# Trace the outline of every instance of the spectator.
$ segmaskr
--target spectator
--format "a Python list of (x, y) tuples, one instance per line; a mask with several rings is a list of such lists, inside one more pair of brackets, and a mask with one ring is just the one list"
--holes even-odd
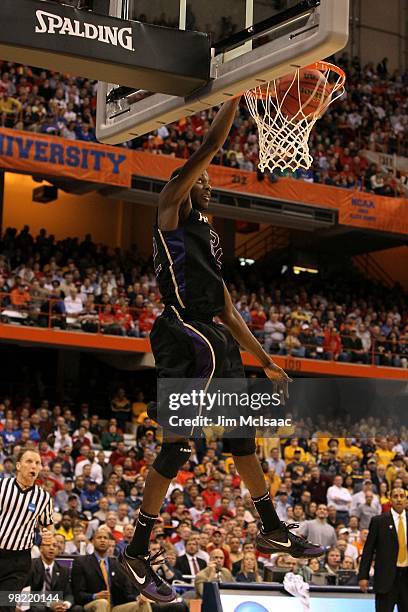
[[(369, 479), (365, 479), (362, 485), (362, 489), (352, 495), (352, 501), (350, 510), (350, 514), (355, 515), (355, 510), (360, 504), (364, 504), (366, 499), (366, 493), (370, 492), (374, 493), (374, 489), (373, 482)], [(374, 495), (373, 503), (380, 514), (380, 504), (377, 495)]]
[(112, 304), (108, 303), (103, 306), (103, 310), (99, 314), (99, 324), (101, 331), (105, 334), (124, 336), (126, 333), (124, 328), (121, 323), (118, 319), (113, 309)]
[[(373, 517), (381, 514), (381, 507), (379, 508), (378, 500), (375, 500), (372, 491), (367, 491), (365, 494), (365, 501), (362, 503), (358, 503), (354, 511), (355, 516), (359, 519), (360, 529), (367, 529)], [(377, 501), (377, 504), (374, 502)]]
[(67, 315), (67, 324), (71, 326), (79, 326), (78, 316), (83, 312), (83, 303), (80, 296), (78, 294), (77, 290), (75, 288), (70, 289), (69, 294), (64, 300), (64, 304)]
[(97, 483), (94, 479), (89, 479), (86, 485), (85, 489), (82, 493), (80, 498), (82, 507), (84, 511), (88, 511), (92, 514), (98, 510), (98, 503), (103, 495), (97, 488)]
[(309, 540), (325, 548), (334, 547), (337, 541), (335, 529), (327, 522), (328, 513), (326, 504), (319, 504), (317, 510), (316, 519), (305, 521), (300, 528), (300, 533)]
[(329, 549), (326, 555), (325, 569), (329, 575), (336, 576), (337, 578), (337, 573), (340, 568), (341, 564), (341, 554), (339, 548), (333, 547)]
[(123, 436), (118, 433), (116, 424), (110, 424), (108, 431), (102, 434), (101, 442), (103, 450), (113, 450), (117, 447), (118, 443), (123, 442)]
[(68, 508), (68, 498), (72, 495), (74, 484), (73, 479), (68, 477), (64, 481), (64, 489), (56, 493), (54, 505), (55, 510), (64, 513)]
[(93, 545), (87, 540), (83, 526), (80, 524), (76, 524), (73, 528), (73, 539), (66, 542), (65, 547), (65, 554), (74, 556), (77, 555), (88, 555), (93, 553), (94, 549)]
[(124, 388), (119, 388), (116, 394), (112, 399), (111, 404), (111, 411), (112, 415), (117, 419), (119, 427), (125, 432), (126, 423), (130, 421), (131, 407), (131, 403), (127, 397)]
[(275, 447), (271, 449), (271, 456), (265, 458), (267, 462), (269, 467), (274, 469), (277, 476), (281, 478), (284, 474), (286, 467), (285, 461), (279, 457), (279, 448)]
[(215, 548), (210, 554), (210, 560), (208, 566), (197, 574), (195, 578), (195, 589), (198, 597), (202, 598), (203, 592), (204, 582), (209, 582), (213, 581), (222, 582), (233, 582), (234, 579), (230, 571), (223, 566), (224, 562), (224, 554), (222, 550)]
[(78, 461), (75, 467), (75, 476), (81, 475), (83, 473), (83, 469), (85, 465), (89, 465), (91, 469), (90, 472), (90, 478), (94, 480), (98, 486), (102, 484), (103, 480), (103, 470), (101, 465), (96, 461), (96, 457), (95, 452), (90, 449), (87, 449), (85, 458), (80, 461)]
[(311, 500), (319, 504), (325, 504), (327, 497), (327, 492), (329, 487), (331, 483), (331, 478), (321, 473), (321, 472), (318, 466), (313, 466), (310, 471), (310, 480), (307, 485), (307, 489), (311, 494)]
[(157, 315), (155, 314), (153, 304), (147, 303), (145, 307), (142, 311), (139, 318), (139, 331), (141, 336), (145, 337), (149, 335), (151, 331)]
[(326, 328), (324, 332), (324, 343), (323, 341), (324, 355), (325, 359), (336, 360), (338, 359), (341, 353), (342, 348), (340, 335), (337, 330), (334, 326), (332, 321), (329, 320)]
[(66, 542), (73, 540), (72, 520), (70, 512), (65, 511), (62, 516), (62, 519), (55, 533), (59, 535), (63, 535)]
[(8, 91), (0, 92), (0, 118), (2, 127), (12, 127), (17, 121), (19, 117), (20, 113), (22, 109), (22, 104), (18, 99), (13, 97), (9, 95)]
[(207, 567), (207, 563), (201, 558), (197, 556), (199, 550), (199, 546), (196, 538), (192, 536), (187, 541), (185, 547), (185, 554), (178, 557), (175, 565), (176, 569), (180, 571), (183, 576), (192, 576), (194, 580), (198, 573)]
[(349, 518), (349, 514), (352, 500), (349, 491), (343, 486), (343, 479), (340, 475), (336, 475), (332, 486), (327, 490), (327, 503), (336, 509), (337, 519), (347, 525)]
[(350, 335), (345, 335), (342, 342), (343, 350), (339, 356), (339, 361), (345, 361), (355, 363), (361, 363), (365, 364), (368, 360), (368, 355), (364, 350), (361, 338), (358, 337), (356, 329), (352, 329)]
[(241, 567), (240, 571), (236, 574), (235, 578), (236, 582), (242, 583), (246, 583), (263, 582), (259, 572), (256, 557), (254, 553), (245, 553), (241, 562)]
[(116, 543), (114, 553), (114, 557), (119, 557), (124, 551), (127, 545), (131, 542), (134, 532), (134, 526), (129, 523), (123, 527), (123, 536), (120, 541)]

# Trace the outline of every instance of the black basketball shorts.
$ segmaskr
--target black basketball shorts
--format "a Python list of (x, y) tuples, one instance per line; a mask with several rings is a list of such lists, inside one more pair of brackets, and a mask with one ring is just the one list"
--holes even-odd
[(245, 374), (238, 344), (225, 326), (211, 322), (185, 320), (176, 309), (166, 308), (163, 314), (156, 319), (150, 337), (151, 346), (155, 360), (158, 377), (177, 378), (201, 378), (205, 379), (222, 378), (245, 378)]
[[(151, 345), (159, 378), (196, 379), (203, 379), (203, 388), (207, 389), (212, 380), (219, 378), (240, 379), (245, 379), (245, 373), (238, 344), (225, 326), (208, 321), (185, 320), (177, 310), (167, 307), (162, 315), (156, 319), (150, 337)], [(233, 434), (227, 432), (223, 434), (225, 452), (231, 452), (235, 455), (249, 455), (255, 453), (255, 430), (247, 427), (245, 437), (241, 438), (236, 429)], [(196, 427), (193, 434), (187, 436), (191, 438), (202, 437), (203, 432), (201, 427)], [(164, 439), (172, 439), (172, 434), (164, 428)], [(236, 405), (235, 412), (239, 412), (240, 408)], [(181, 436), (187, 437), (184, 431)]]

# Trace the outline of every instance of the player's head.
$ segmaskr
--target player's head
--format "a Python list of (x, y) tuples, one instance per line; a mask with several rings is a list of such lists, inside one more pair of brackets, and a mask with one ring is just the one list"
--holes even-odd
[(37, 478), (42, 467), (40, 454), (36, 451), (32, 450), (22, 449), (17, 457), (16, 468), (17, 479), (27, 486), (32, 486)]
[[(199, 211), (207, 211), (208, 209), (211, 198), (211, 185), (208, 173), (207, 171), (204, 171), (197, 180), (193, 186), (190, 192), (191, 203), (193, 208)], [(179, 175), (181, 171), (181, 168), (177, 168), (171, 175), (170, 180), (171, 180)]]

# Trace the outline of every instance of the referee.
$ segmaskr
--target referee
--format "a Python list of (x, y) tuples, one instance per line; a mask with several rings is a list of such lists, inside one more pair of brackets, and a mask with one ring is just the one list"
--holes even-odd
[(50, 545), (53, 535), (53, 528), (52, 521), (53, 508), (51, 496), (35, 483), (42, 466), (39, 452), (32, 450), (21, 450), (17, 458), (16, 467), (16, 477), (5, 478), (0, 481), (0, 590), (2, 599), (0, 607), (1, 612), (5, 611), (10, 612), (10, 606), (5, 605), (7, 594), (12, 591), (21, 592), (31, 567), (31, 549), (33, 545), (36, 528), (41, 527), (42, 542)]

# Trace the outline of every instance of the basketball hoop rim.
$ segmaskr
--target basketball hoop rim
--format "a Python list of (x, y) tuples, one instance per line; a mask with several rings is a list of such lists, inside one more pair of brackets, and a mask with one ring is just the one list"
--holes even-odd
[[(346, 75), (343, 69), (336, 65), (322, 60), (306, 66), (297, 69), (294, 74), (298, 74), (300, 70), (308, 70), (306, 69), (317, 70), (324, 72), (331, 71), (336, 73), (339, 77), (339, 79), (330, 94), (344, 86), (346, 79)], [(245, 95), (256, 97), (259, 100), (266, 100), (271, 97), (275, 99), (275, 88), (270, 86), (270, 84), (279, 79), (273, 79), (272, 81), (263, 83), (255, 88), (245, 92)], [(266, 90), (262, 89), (266, 85), (268, 85)]]
[(316, 69), (322, 71), (327, 71), (329, 70), (333, 72), (337, 73), (341, 80), (338, 82), (337, 87), (340, 87), (344, 85), (346, 80), (346, 75), (343, 69), (336, 65), (329, 62), (323, 61), (319, 61), (305, 68)]

